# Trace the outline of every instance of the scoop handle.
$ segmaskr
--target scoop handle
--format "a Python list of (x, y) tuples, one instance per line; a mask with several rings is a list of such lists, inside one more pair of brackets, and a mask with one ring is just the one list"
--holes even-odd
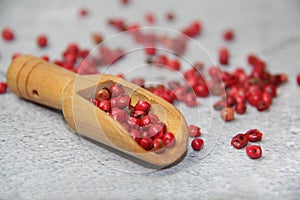
[(20, 55), (12, 61), (10, 65), (6, 74), (6, 77), (9, 90), (18, 96), (25, 99), (53, 108), (61, 110), (62, 108), (62, 97), (65, 89), (67, 85), (75, 79), (76, 75), (75, 73), (36, 57), (28, 55)]

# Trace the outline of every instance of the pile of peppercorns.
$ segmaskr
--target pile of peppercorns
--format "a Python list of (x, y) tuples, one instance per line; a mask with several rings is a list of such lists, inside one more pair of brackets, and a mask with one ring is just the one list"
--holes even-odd
[(153, 151), (156, 153), (163, 153), (167, 148), (171, 148), (175, 145), (176, 141), (175, 137), (173, 133), (168, 131), (165, 123), (161, 122), (156, 114), (150, 112), (152, 106), (147, 102), (139, 99), (135, 105), (131, 105), (131, 97), (125, 93), (123, 86), (117, 84), (113, 84), (110, 88), (103, 88), (96, 92), (95, 98), (91, 99), (94, 105), (95, 105), (102, 110), (107, 113), (117, 121), (124, 126), (124, 127), (132, 137), (141, 147), (147, 151)]
[[(195, 62), (192, 67), (184, 72), (184, 84), (174, 81), (168, 83), (168, 88), (163, 85), (144, 87), (145, 80), (138, 78), (133, 79), (132, 82), (145, 88), (171, 103), (178, 101), (182, 101), (188, 106), (192, 107), (198, 105), (197, 97), (206, 97), (210, 95), (218, 95), (222, 99), (214, 103), (213, 107), (217, 110), (221, 110), (221, 117), (226, 121), (233, 121), (235, 113), (240, 114), (244, 114), (247, 109), (247, 105), (253, 106), (259, 111), (263, 111), (268, 109), (272, 103), (272, 99), (277, 96), (277, 87), (288, 81), (286, 74), (271, 74), (267, 69), (266, 63), (256, 55), (250, 54), (247, 59), (249, 64), (252, 68), (250, 74), (247, 74), (243, 68), (237, 68), (233, 73), (222, 70), (219, 66), (212, 66), (208, 68), (209, 78), (205, 77), (202, 72), (204, 68), (204, 64), (200, 62)], [(123, 124), (135, 140), (146, 150), (157, 150), (164, 146), (169, 147), (173, 146), (175, 142), (175, 138), (173, 134), (166, 131), (166, 127), (159, 120), (157, 116), (147, 110), (143, 110), (143, 106), (151, 108), (149, 103), (140, 100), (135, 106), (130, 105), (130, 97), (122, 92), (116, 96), (112, 91), (121, 90), (119, 85), (114, 85), (111, 89), (104, 88), (100, 90), (92, 101), (98, 107), (109, 114), (116, 120)], [(158, 44), (175, 52), (173, 54), (184, 54), (189, 38), (200, 36), (203, 24), (198, 20), (194, 20), (181, 30), (182, 35), (173, 38), (165, 35), (159, 35), (143, 32), (139, 29), (140, 25), (136, 23), (128, 24), (121, 18), (110, 18), (107, 23), (119, 31), (127, 31), (134, 39), (138, 43), (144, 46), (145, 53), (148, 57), (145, 62), (157, 67), (165, 67), (171, 70), (181, 71), (181, 62), (175, 58), (171, 59), (166, 55), (162, 54), (158, 54), (156, 47)], [(62, 53), (62, 58), (51, 61), (64, 68), (80, 74), (90, 74), (99, 73), (96, 67), (100, 65), (104, 66), (110, 65), (123, 57), (123, 50), (118, 49), (114, 50), (108, 47), (102, 46), (99, 49), (99, 53), (96, 59), (87, 59), (90, 52), (88, 49), (82, 49), (75, 43), (70, 43)], [(189, 125), (189, 135), (194, 138), (191, 145), (194, 150), (202, 150), (204, 142), (200, 137), (200, 127), (193, 125)], [(218, 51), (218, 60), (221, 66), (230, 64), (230, 50), (226, 47), (221, 47)], [(12, 42), (15, 38), (15, 32), (7, 26), (2, 29), (2, 39), (7, 42)], [(234, 137), (232, 145), (236, 148), (241, 146), (245, 146), (245, 141), (253, 141), (249, 139), (246, 132), (246, 136), (240, 135)], [(48, 46), (48, 37), (44, 34), (39, 34), (36, 38), (36, 42), (39, 47), (44, 48)], [(258, 147), (247, 146), (246, 151), (250, 158), (254, 158), (253, 153), (261, 156), (261, 149)], [(234, 40), (235, 36), (233, 29), (227, 29), (222, 34), (223, 39), (229, 42)], [(145, 21), (150, 25), (155, 24), (156, 18), (153, 13), (145, 13)], [(99, 33), (94, 33), (90, 36), (96, 45), (103, 41), (103, 36)], [(80, 17), (87, 17), (90, 11), (86, 8), (80, 8), (78, 13)], [(166, 13), (165, 18), (170, 22), (175, 19), (175, 14), (170, 11)], [(140, 137), (141, 134), (148, 135), (142, 131), (145, 127), (149, 128), (153, 134), (149, 137)], [(5, 82), (0, 82), (0, 94), (6, 93), (7, 85)], [(130, 0), (121, 0), (122, 5), (128, 5)], [(13, 60), (21, 53), (17, 52), (12, 55)], [(50, 60), (48, 55), (40, 56), (47, 61)], [(300, 73), (297, 77), (298, 84), (300, 87)], [(109, 94), (107, 98), (100, 95)], [(259, 131), (252, 131), (254, 135)], [(153, 137), (159, 133), (160, 137)]]

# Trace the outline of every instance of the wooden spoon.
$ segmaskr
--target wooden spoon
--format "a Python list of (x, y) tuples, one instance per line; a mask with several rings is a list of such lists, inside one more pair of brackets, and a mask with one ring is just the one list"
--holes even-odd
[[(56, 65), (35, 57), (27, 55), (21, 55), (12, 61), (6, 75), (8, 86), (11, 92), (22, 98), (63, 111), (64, 118), (74, 131), (84, 136), (108, 146), (112, 148), (139, 159), (153, 167), (165, 167), (181, 159), (187, 150), (188, 138), (188, 133), (186, 121), (180, 112), (172, 105), (163, 99), (140, 87), (115, 76), (105, 74), (91, 75), (79, 75)], [(140, 99), (149, 102), (152, 106), (151, 112), (155, 113), (167, 126), (168, 131), (173, 132), (176, 139), (176, 143), (174, 147), (167, 149), (164, 153), (158, 154), (152, 151), (146, 151), (135, 142), (123, 126), (103, 111), (98, 108), (89, 101), (94, 97), (95, 93), (98, 89), (111, 86), (114, 82), (123, 86), (127, 94), (131, 96), (133, 105)]]

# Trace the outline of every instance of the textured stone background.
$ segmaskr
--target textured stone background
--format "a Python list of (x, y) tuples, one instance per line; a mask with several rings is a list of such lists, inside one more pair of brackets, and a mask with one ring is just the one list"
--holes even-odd
[[(147, 11), (152, 11), (159, 16), (158, 26), (179, 29), (193, 19), (202, 19), (204, 26), (203, 35), (195, 40), (202, 44), (212, 58), (216, 59), (216, 49), (225, 44), (220, 37), (222, 30), (230, 26), (236, 31), (237, 39), (228, 45), (232, 53), (231, 69), (236, 66), (247, 67), (245, 56), (252, 51), (262, 56), (267, 61), (270, 72), (286, 72), (290, 81), (278, 90), (278, 95), (269, 111), (260, 113), (250, 108), (246, 114), (225, 125), (211, 108), (211, 99), (201, 99), (199, 109), (192, 109), (179, 106), (189, 123), (198, 123), (202, 128), (206, 146), (202, 152), (194, 152), (190, 149), (184, 159), (177, 165), (167, 169), (156, 171), (144, 168), (82, 139), (77, 135), (71, 133), (60, 112), (45, 108), (19, 99), (9, 92), (0, 96), (0, 199), (182, 199), (299, 199), (300, 195), (300, 134), (299, 99), (300, 89), (296, 84), (296, 73), (300, 72), (299, 58), (300, 42), (300, 4), (299, 0), (283, 1), (240, 1), (236, 0), (226, 1), (161, 1), (157, 0), (149, 1), (132, 0), (133, 4), (125, 8), (119, 5), (117, 1), (88, 1), (58, 0), (46, 1), (24, 0), (15, 1), (0, 0), (0, 29), (7, 25), (16, 30), (17, 40), (11, 44), (0, 40), (0, 81), (5, 81), (5, 73), (10, 61), (10, 56), (17, 51), (37, 55), (48, 54), (52, 58), (58, 58), (67, 43), (74, 41), (84, 47), (91, 48), (90, 32), (99, 30), (107, 36), (116, 33), (106, 25), (105, 20), (111, 16), (123, 16), (130, 21), (143, 22), (143, 14)], [(229, 145), (232, 135), (257, 127), (265, 133), (263, 140), (260, 144), (263, 149), (263, 157), (258, 160), (248, 159), (244, 150), (235, 150)], [(46, 32), (49, 37), (50, 46), (42, 51), (35, 46), (35, 35)], [(170, 25), (163, 20), (163, 14), (168, 10), (174, 10), (179, 19)], [(79, 19), (77, 12), (80, 6), (85, 6), (91, 11), (91, 15), (85, 19)], [(190, 50), (191, 61), (198, 60)], [(132, 71), (132, 76), (142, 72)]]

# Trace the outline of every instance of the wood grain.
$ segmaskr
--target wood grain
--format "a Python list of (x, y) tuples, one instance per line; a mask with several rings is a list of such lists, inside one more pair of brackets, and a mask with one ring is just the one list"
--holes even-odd
[[(44, 105), (57, 109), (62, 110), (66, 121), (75, 132), (120, 151), (127, 155), (132, 156), (152, 165), (158, 167), (165, 167), (181, 159), (187, 149), (188, 140), (187, 125), (185, 120), (181, 113), (172, 105), (166, 101), (146, 90), (122, 79), (118, 77), (106, 74), (90, 75), (78, 75), (72, 72), (38, 58), (27, 55), (22, 55), (12, 61), (7, 73), (7, 81), (9, 89), (19, 97)], [(108, 87), (115, 83), (121, 84), (125, 89), (125, 93), (131, 96), (132, 100), (132, 104), (135, 104), (140, 98), (152, 104), (152, 108), (151, 112), (155, 113), (167, 125), (168, 131), (173, 132), (176, 138), (176, 144), (174, 147), (167, 149), (164, 153), (160, 154), (142, 149), (131, 137), (121, 124), (116, 121), (106, 113), (95, 106), (89, 101), (98, 89), (104, 87)]]

